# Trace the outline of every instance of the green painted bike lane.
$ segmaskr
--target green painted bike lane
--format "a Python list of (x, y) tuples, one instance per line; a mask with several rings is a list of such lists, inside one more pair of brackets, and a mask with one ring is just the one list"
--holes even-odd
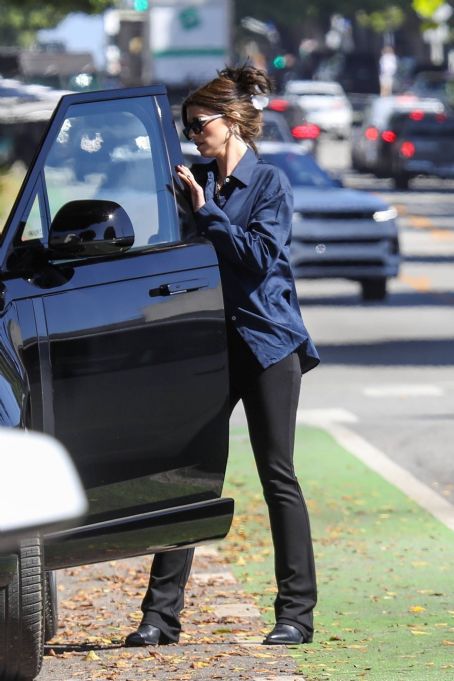
[[(315, 615), (316, 633), (313, 644), (290, 648), (306, 681), (365, 679), (369, 681), (390, 681), (407, 678), (417, 681), (454, 679), (454, 533), (336, 443), (332, 437), (322, 430), (301, 426), (296, 429), (295, 466), (310, 512), (318, 578), (319, 599)], [(245, 428), (234, 428), (231, 433), (231, 449), (224, 493), (235, 497), (236, 513), (232, 530), (220, 549), (239, 581), (254, 595), (267, 621), (274, 622), (273, 600), (274, 592), (273, 557), (266, 510)]]

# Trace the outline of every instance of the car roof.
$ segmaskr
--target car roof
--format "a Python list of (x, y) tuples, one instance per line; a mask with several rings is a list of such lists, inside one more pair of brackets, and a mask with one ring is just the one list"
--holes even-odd
[(414, 95), (392, 95), (390, 96), (378, 96), (373, 99), (370, 105), (369, 113), (365, 115), (365, 122), (379, 125), (386, 122), (394, 113), (403, 113), (418, 109), (428, 112), (439, 113), (444, 112), (445, 108), (443, 104), (440, 100), (433, 98), (421, 98)]
[(339, 95), (344, 94), (344, 91), (340, 84), (334, 81), (323, 81), (301, 80), (291, 80), (286, 83), (285, 89), (285, 93), (296, 94), (328, 94)]
[(286, 142), (264, 141), (259, 141), (255, 143), (260, 154), (261, 153), (271, 154), (286, 153), (291, 153), (301, 155), (307, 155), (308, 152), (304, 150), (304, 148), (294, 142)]

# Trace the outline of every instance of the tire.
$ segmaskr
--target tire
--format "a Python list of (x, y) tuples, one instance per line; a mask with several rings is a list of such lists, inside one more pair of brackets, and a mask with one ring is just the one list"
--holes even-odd
[(356, 156), (352, 154), (351, 159), (351, 167), (355, 172), (362, 173), (366, 172), (366, 170), (363, 164), (362, 164), (357, 160)]
[(44, 583), (41, 539), (35, 537), (21, 542), (18, 551), (18, 568), (10, 584), (0, 590), (0, 681), (32, 681), (38, 674), (41, 668), (43, 656), (44, 622), (43, 612), (44, 604)]
[(45, 592), (44, 615), (44, 641), (45, 643), (52, 639), (56, 635), (58, 628), (58, 605), (57, 590), (56, 573), (53, 571), (46, 571), (44, 577)]
[(376, 278), (366, 279), (361, 281), (362, 299), (365, 301), (376, 301), (385, 300), (387, 293), (387, 282), (386, 278), (382, 277), (383, 278)]
[(393, 180), (395, 189), (404, 190), (408, 190), (410, 177), (408, 175), (404, 174), (398, 174), (393, 177)]

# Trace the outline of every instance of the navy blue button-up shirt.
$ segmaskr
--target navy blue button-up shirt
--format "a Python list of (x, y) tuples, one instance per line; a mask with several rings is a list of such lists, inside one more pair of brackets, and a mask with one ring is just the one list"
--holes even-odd
[(293, 192), (286, 175), (275, 166), (258, 159), (252, 149), (248, 149), (224, 184), (221, 192), (216, 193), (217, 162), (193, 165), (192, 170), (197, 180), (205, 189), (206, 204), (194, 214), (198, 233), (211, 240), (218, 254), (223, 290), (226, 317), (235, 327), (263, 367), (268, 367), (297, 350), (299, 354), (303, 373), (315, 367), (319, 362), (319, 356), (302, 320), (293, 277), (289, 262), (289, 249), (293, 208)]

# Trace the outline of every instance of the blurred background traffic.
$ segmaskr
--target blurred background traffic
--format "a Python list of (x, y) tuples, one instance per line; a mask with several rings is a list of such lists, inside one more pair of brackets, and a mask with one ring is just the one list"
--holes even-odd
[[(318, 278), (343, 278), (359, 282), (363, 300), (384, 300), (388, 292), (388, 280), (398, 275), (401, 257), (395, 209), (387, 196), (375, 197), (365, 193), (361, 181), (348, 188), (352, 173), (391, 179), (395, 189), (411, 189), (414, 177), (454, 178), (454, 49), (451, 45), (452, 6), (437, 0), (362, 2), (347, 0), (336, 4), (336, 14), (329, 0), (302, 4), (293, 0), (281, 2), (278, 8), (269, 0), (113, 0), (81, 0), (73, 2), (22, 3), (20, 10), (13, 1), (4, 3), (0, 25), (0, 218), (3, 226), (17, 189), (33, 157), (57, 101), (66, 92), (135, 86), (156, 82), (166, 83), (178, 127), (180, 98), (226, 64), (248, 61), (269, 72), (275, 87), (265, 112), (260, 152), (287, 172), (295, 189), (296, 203), (292, 259), (297, 277)], [(196, 149), (182, 140), (187, 162), (196, 160)]]

